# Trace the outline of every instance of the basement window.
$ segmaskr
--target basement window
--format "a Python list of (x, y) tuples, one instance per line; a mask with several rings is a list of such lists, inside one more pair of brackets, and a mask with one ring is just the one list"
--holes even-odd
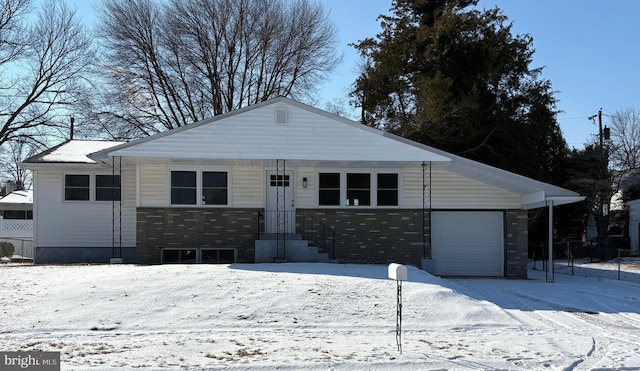
[(183, 264), (196, 263), (197, 259), (197, 253), (196, 249), (162, 249), (162, 264)]
[(231, 249), (201, 249), (201, 263), (206, 264), (231, 264), (235, 262), (235, 250)]
[(231, 264), (235, 262), (236, 249), (212, 248), (177, 248), (161, 249), (161, 264), (194, 264), (198, 263), (209, 264)]

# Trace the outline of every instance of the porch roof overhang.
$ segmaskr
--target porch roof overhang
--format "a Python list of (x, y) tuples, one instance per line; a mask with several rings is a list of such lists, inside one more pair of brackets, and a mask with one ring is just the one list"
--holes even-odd
[(440, 169), (452, 172), (475, 180), (483, 183), (492, 185), (510, 192), (521, 195), (523, 209), (531, 209), (543, 207), (550, 205), (551, 203), (555, 206), (584, 201), (584, 197), (575, 192), (501, 169), (455, 155), (402, 138), (386, 133), (384, 134), (388, 136), (392, 136), (397, 140), (416, 146), (428, 148), (432, 152), (438, 154), (447, 155), (452, 160), (447, 162), (436, 162), (432, 164), (434, 169)]

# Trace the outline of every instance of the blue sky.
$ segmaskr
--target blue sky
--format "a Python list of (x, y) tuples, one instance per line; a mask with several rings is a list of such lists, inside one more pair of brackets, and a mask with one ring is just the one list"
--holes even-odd
[[(592, 0), (480, 0), (478, 8), (491, 8), (498, 6), (513, 24), (513, 32), (519, 34), (529, 33), (533, 38), (535, 53), (532, 67), (544, 67), (542, 77), (551, 81), (561, 112), (557, 117), (564, 135), (570, 147), (581, 148), (597, 134), (598, 128), (587, 118), (603, 108), (603, 123), (607, 125), (608, 115), (624, 108), (640, 109), (640, 20), (640, 1), (630, 0), (599, 1)], [(331, 9), (340, 37), (345, 60), (331, 83), (324, 89), (327, 99), (337, 98), (356, 77), (357, 54), (345, 45), (376, 34), (380, 31), (380, 25), (375, 19), (378, 14), (388, 12), (392, 0), (324, 0)]]
[[(608, 115), (625, 108), (640, 109), (640, 26), (637, 18), (640, 13), (640, 1), (632, 0), (480, 0), (479, 8), (491, 8), (498, 6), (513, 24), (513, 32), (520, 34), (527, 33), (533, 36), (535, 52), (533, 67), (545, 67), (542, 77), (550, 80), (559, 102), (558, 107), (561, 111), (558, 118), (563, 133), (570, 147), (582, 148), (585, 143), (592, 140), (598, 129), (588, 118), (602, 108), (604, 113), (603, 122), (607, 125)], [(343, 62), (320, 90), (317, 106), (324, 109), (327, 102), (346, 99), (346, 92), (357, 76), (358, 56), (354, 49), (348, 45), (364, 38), (375, 36), (380, 30), (378, 15), (382, 13), (388, 14), (392, 0), (321, 0), (330, 10), (338, 32), (340, 51), (343, 55)], [(93, 16), (92, 6), (97, 0), (66, 0), (71, 4), (75, 5), (80, 15), (90, 23)]]

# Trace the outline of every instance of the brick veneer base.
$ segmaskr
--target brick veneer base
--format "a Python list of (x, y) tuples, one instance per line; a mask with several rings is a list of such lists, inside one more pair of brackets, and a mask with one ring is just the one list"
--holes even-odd
[(236, 262), (243, 263), (253, 263), (255, 258), (255, 241), (258, 237), (258, 212), (263, 209), (225, 209), (203, 208), (137, 208), (137, 247), (137, 262), (141, 264), (157, 264), (161, 262), (160, 258), (161, 248), (227, 248), (236, 250)]
[(365, 210), (323, 209), (298, 209), (296, 213), (302, 213), (312, 216), (336, 232), (335, 255), (332, 257), (342, 263), (370, 263), (383, 264), (394, 262), (413, 265), (419, 267), (424, 254), (430, 257), (429, 220), (429, 213), (424, 214), (427, 232), (426, 238), (426, 247), (423, 241), (423, 209), (369, 209)]

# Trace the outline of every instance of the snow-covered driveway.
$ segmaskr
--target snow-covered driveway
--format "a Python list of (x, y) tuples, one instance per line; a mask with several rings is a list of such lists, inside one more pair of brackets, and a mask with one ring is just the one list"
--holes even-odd
[(258, 264), (254, 265), (211, 266), (204, 265), (178, 266), (0, 266), (0, 351), (45, 350), (62, 352), (62, 369), (235, 369), (548, 369), (552, 370), (635, 369), (640, 366), (640, 286), (633, 271), (627, 281), (556, 274), (555, 283), (547, 284), (541, 271), (530, 271), (530, 280), (468, 279), (442, 279), (410, 267), (409, 280), (403, 284), (403, 354), (398, 353), (395, 340), (396, 283), (387, 279), (387, 266), (323, 264)]

